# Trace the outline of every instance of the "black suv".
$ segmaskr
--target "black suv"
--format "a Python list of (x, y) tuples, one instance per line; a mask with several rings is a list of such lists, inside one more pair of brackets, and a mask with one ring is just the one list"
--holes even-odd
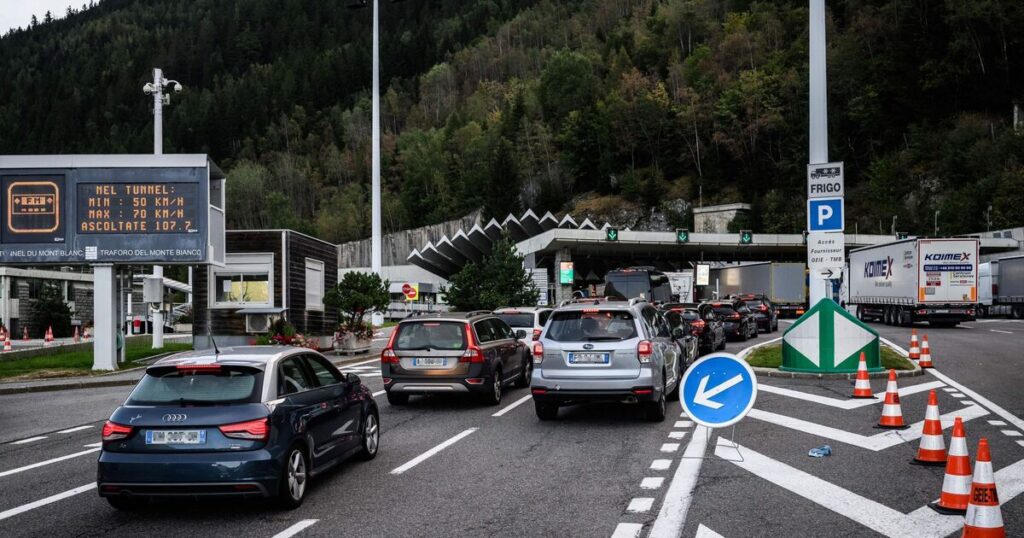
[(667, 303), (661, 308), (677, 313), (681, 318), (689, 323), (690, 331), (697, 339), (699, 354), (706, 354), (716, 351), (725, 349), (727, 340), (724, 327), (724, 323), (721, 317), (716, 315), (710, 303), (705, 302), (701, 303)]
[(779, 311), (771, 301), (762, 294), (740, 295), (739, 298), (745, 303), (754, 315), (756, 320), (758, 329), (762, 332), (768, 333), (778, 331), (778, 319)]
[(474, 394), (490, 405), (497, 405), (501, 400), (504, 386), (514, 383), (518, 387), (529, 387), (532, 370), (532, 360), (526, 346), (519, 340), (526, 337), (525, 331), (514, 332), (504, 321), (489, 312), (430, 314), (407, 318), (398, 324), (381, 354), (381, 372), (389, 404), (400, 405), (407, 403), (410, 395), (417, 394), (461, 393)]
[(726, 336), (736, 339), (740, 341), (745, 341), (749, 338), (756, 338), (758, 334), (756, 320), (753, 314), (744, 302), (740, 300), (713, 302), (711, 304), (716, 316), (723, 319)]

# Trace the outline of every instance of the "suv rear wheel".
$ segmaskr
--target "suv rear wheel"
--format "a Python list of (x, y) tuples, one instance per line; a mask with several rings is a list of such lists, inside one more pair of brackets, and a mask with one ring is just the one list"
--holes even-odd
[(556, 403), (542, 402), (535, 400), (535, 408), (538, 418), (543, 421), (554, 420), (557, 418), (559, 407)]
[(483, 396), (483, 402), (487, 405), (496, 405), (500, 404), (503, 395), (502, 382), (502, 373), (500, 369), (494, 371), (493, 378), (488, 391)]
[(524, 359), (524, 363), (521, 369), (521, 373), (515, 383), (515, 387), (521, 388), (530, 387), (533, 367), (532, 357), (526, 356)]
[(667, 409), (665, 389), (665, 383), (663, 379), (663, 386), (660, 392), (657, 400), (649, 402), (644, 402), (645, 419), (650, 422), (663, 422), (667, 414)]

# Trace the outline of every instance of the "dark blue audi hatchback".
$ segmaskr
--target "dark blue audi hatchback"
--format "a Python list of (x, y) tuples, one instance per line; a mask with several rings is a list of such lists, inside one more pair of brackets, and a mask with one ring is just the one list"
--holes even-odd
[(230, 496), (271, 498), (284, 508), (295, 508), (303, 502), (309, 478), (352, 456), (372, 460), (379, 447), (379, 413), (370, 391), (354, 374), (342, 375), (324, 356), (305, 348), (264, 347), (227, 348), (216, 354), (212, 350), (183, 353), (153, 363), (122, 406), (116, 409), (104, 426), (98, 466), (98, 493), (118, 509), (130, 509), (154, 497), (181, 497)]

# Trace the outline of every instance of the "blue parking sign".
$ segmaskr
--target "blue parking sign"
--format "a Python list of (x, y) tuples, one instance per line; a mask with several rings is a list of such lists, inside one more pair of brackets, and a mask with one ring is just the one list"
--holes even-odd
[(743, 418), (753, 406), (756, 399), (757, 389), (757, 380), (752, 368), (742, 359), (728, 353), (714, 353), (700, 359), (688, 368), (681, 382), (680, 398), (684, 411), (693, 421), (711, 428), (720, 428), (734, 424)]
[(808, 212), (808, 231), (813, 232), (836, 232), (844, 230), (844, 198), (814, 198), (808, 200), (807, 204)]

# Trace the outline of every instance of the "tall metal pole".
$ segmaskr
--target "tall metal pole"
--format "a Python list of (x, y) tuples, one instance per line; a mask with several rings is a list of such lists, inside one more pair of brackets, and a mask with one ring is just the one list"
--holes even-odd
[[(382, 262), (381, 198), (380, 157), (380, 86), (379, 43), (379, 0), (373, 0), (372, 60), (372, 143), (371, 200), (371, 272), (381, 276)], [(372, 317), (372, 324), (377, 325), (383, 324), (383, 314), (375, 312)]]
[[(153, 93), (154, 135), (154, 154), (159, 155), (163, 153), (162, 115), (164, 79), (160, 68), (154, 68), (153, 73), (155, 89)], [(163, 347), (163, 316), (162, 301), (159, 308), (153, 315), (152, 348), (158, 349)], [(159, 265), (153, 265), (153, 277), (160, 279), (162, 287), (163, 267)], [(132, 315), (129, 310), (128, 315)]]
[[(824, 0), (809, 0), (809, 163), (814, 164), (828, 163), (827, 103), (826, 88), (826, 63), (825, 4)], [(830, 294), (830, 281), (824, 280), (818, 272), (810, 271), (808, 280), (809, 296), (809, 305), (812, 306)]]

